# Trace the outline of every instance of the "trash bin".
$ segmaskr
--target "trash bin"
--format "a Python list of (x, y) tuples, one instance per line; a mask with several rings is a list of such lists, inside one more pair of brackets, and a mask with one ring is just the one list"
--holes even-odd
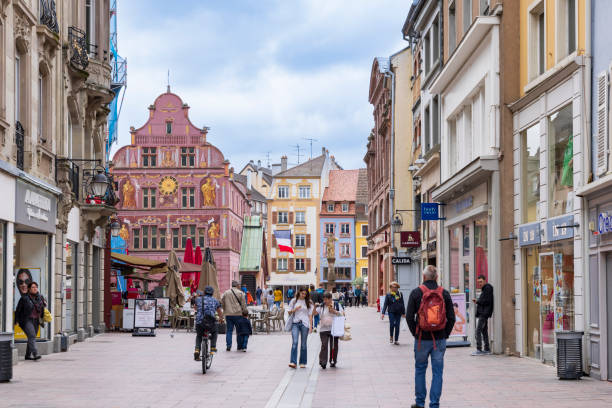
[(7, 332), (2, 332), (0, 335), (0, 382), (9, 382), (12, 378), (12, 347), (13, 333)]
[(68, 336), (64, 333), (62, 333), (60, 341), (61, 346), (60, 347), (61, 351), (63, 352), (67, 352), (68, 350)]
[(557, 376), (561, 379), (578, 379), (583, 376), (582, 361), (582, 339), (584, 332), (570, 331), (564, 331), (562, 332), (556, 332), (557, 344)]

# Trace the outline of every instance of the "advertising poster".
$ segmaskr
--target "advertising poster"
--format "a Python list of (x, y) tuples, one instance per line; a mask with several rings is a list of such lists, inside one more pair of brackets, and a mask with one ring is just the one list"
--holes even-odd
[[(16, 268), (14, 300), (13, 311), (15, 311), (21, 296), (27, 293), (29, 283), (33, 281), (37, 282), (41, 282), (41, 268), (31, 267), (18, 267)], [(27, 337), (21, 328), (14, 319), (14, 336), (15, 340), (27, 340)], [(40, 326), (37, 333), (37, 338), (41, 337)]]
[(467, 327), (466, 310), (466, 306), (465, 295), (461, 293), (451, 294), (455, 315), (455, 323), (452, 330), (450, 336), (463, 337), (467, 337)]
[(564, 316), (563, 310), (564, 310), (562, 291), (563, 287), (562, 264), (562, 254), (555, 254), (554, 271), (554, 289), (555, 305), (554, 312), (555, 326), (555, 330), (563, 330), (564, 328), (563, 322)]
[(533, 301), (536, 302), (540, 302), (541, 296), (541, 281), (539, 273), (539, 267), (534, 265), (533, 270), (533, 280), (532, 284), (533, 290)]
[(165, 316), (169, 316), (170, 306), (170, 299), (168, 298), (157, 298), (156, 319), (156, 320), (160, 320), (161, 315), (161, 311), (163, 308)]
[(147, 328), (154, 329), (156, 326), (155, 322), (157, 299), (137, 299), (135, 303), (134, 316), (134, 328)]

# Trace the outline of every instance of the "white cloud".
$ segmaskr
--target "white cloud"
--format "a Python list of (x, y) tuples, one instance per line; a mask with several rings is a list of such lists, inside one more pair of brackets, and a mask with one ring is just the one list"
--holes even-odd
[(184, 2), (182, 9), (166, 8), (160, 12), (148, 1), (128, 1), (119, 4), (119, 50), (128, 60), (128, 87), (119, 125), (119, 146), (129, 143), (129, 126), (143, 126), (148, 116), (147, 108), (159, 94), (165, 91), (167, 69), (171, 70), (171, 88), (191, 106), (190, 118), (198, 126), (211, 126), (209, 141), (219, 147), (237, 169), (251, 159), (264, 161), (268, 151), (274, 163), (283, 154), (289, 155), (290, 163), (298, 160), (291, 145), (299, 144), (305, 150), (309, 149), (307, 138), (317, 139), (313, 148), (315, 156), (325, 145), (345, 168), (364, 167), (363, 159), (367, 137), (373, 124), (372, 109), (367, 100), (371, 63), (375, 56), (387, 56), (405, 46), (399, 33), (408, 9), (405, 1), (323, 0), (237, 2)]

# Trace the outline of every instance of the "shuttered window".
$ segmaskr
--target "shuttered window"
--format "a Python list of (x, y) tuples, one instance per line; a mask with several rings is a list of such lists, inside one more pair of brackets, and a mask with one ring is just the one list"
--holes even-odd
[(609, 153), (608, 115), (608, 92), (609, 86), (608, 79), (608, 75), (605, 71), (597, 74), (597, 108), (596, 139), (596, 159), (597, 175), (600, 176), (604, 175), (608, 171)]

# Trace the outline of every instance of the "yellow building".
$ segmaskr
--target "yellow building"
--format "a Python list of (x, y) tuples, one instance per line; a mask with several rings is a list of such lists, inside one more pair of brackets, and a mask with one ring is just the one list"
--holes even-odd
[[(282, 286), (286, 287), (317, 284), (318, 280), (317, 271), (320, 271), (319, 256), (322, 249), (319, 240), (319, 217), (323, 193), (328, 184), (329, 170), (340, 169), (327, 150), (323, 149), (322, 155), (314, 158), (293, 168), (287, 169), (287, 157), (282, 157), (280, 172), (274, 175), (269, 197), (268, 206), (269, 212), (267, 237), (271, 245), (267, 247), (269, 263), (270, 278), (267, 283), (268, 287)], [(289, 230), (291, 234), (291, 244), (295, 254), (279, 251), (274, 234), (278, 230)]]
[(355, 261), (356, 268), (355, 275), (357, 278), (362, 277), (364, 280), (364, 287), (367, 287), (368, 277), (368, 249), (367, 238), (369, 233), (368, 228), (367, 208), (368, 194), (367, 169), (360, 169), (357, 190), (355, 220)]

